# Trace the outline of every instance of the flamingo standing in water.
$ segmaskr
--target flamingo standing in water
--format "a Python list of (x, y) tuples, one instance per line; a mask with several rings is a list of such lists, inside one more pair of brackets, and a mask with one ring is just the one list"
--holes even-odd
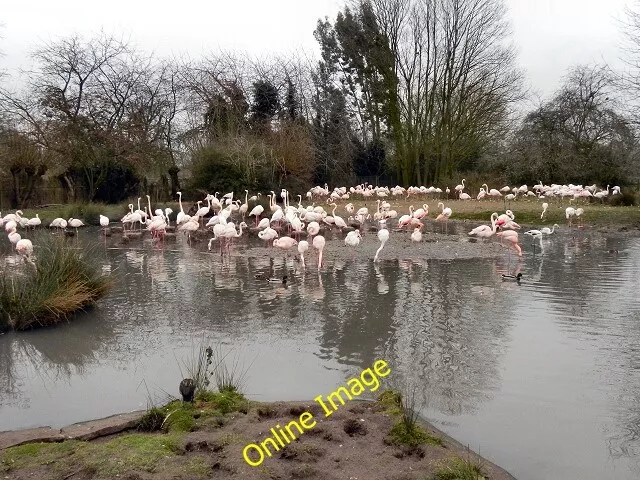
[(322, 262), (323, 250), (325, 246), (325, 238), (321, 235), (316, 235), (313, 239), (312, 243), (314, 248), (318, 250), (318, 269), (320, 269), (322, 265)]
[(308, 250), (309, 246), (308, 242), (303, 240), (303, 241), (298, 242), (298, 252), (300, 253), (301, 261), (303, 269), (306, 268), (305, 263), (304, 257), (304, 253)]
[(411, 235), (411, 238), (412, 242), (421, 242), (422, 238), (422, 234), (420, 230), (421, 230), (422, 227), (416, 227)]
[(518, 243), (518, 233), (513, 230), (507, 230), (501, 231), (496, 233), (496, 235), (510, 242), (517, 252), (519, 256), (522, 256), (522, 252), (521, 248)]
[(353, 230), (355, 231), (351, 231), (346, 235), (345, 240), (345, 245), (349, 245), (349, 246), (353, 247), (353, 257), (351, 258), (355, 258), (355, 249), (359, 244), (362, 238), (360, 233), (359, 230)]
[(261, 205), (257, 205), (250, 211), (249, 216), (255, 216), (256, 227), (257, 226), (260, 219), (260, 215), (264, 212), (264, 207)]
[(385, 228), (383, 228), (379, 230), (377, 235), (379, 240), (381, 244), (376, 253), (374, 257), (374, 261), (375, 263), (378, 259), (379, 254), (382, 249), (389, 238), (389, 231)]

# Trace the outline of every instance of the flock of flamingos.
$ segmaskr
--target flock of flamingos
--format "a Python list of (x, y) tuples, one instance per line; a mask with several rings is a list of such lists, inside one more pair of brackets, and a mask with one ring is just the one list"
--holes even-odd
[[(130, 204), (128, 213), (120, 220), (121, 226), (111, 226), (111, 220), (102, 214), (99, 219), (105, 235), (120, 231), (124, 240), (142, 235), (144, 230), (160, 240), (181, 232), (189, 237), (197, 232), (212, 231), (213, 235), (208, 244), (209, 251), (217, 240), (220, 244), (220, 252), (229, 251), (232, 239), (241, 237), (248, 226), (244, 220), (251, 216), (258, 237), (277, 248), (288, 250), (297, 247), (304, 268), (304, 253), (312, 246), (318, 251), (318, 268), (322, 267), (322, 255), (326, 240), (320, 233), (321, 229), (349, 230), (343, 242), (354, 249), (360, 244), (362, 228), (369, 222), (376, 226), (380, 246), (374, 255), (374, 262), (378, 261), (379, 255), (389, 237), (388, 223), (394, 222), (397, 230), (413, 229), (410, 237), (413, 242), (420, 242), (425, 221), (430, 213), (426, 202), (418, 210), (411, 206), (408, 213), (401, 215), (390, 206), (389, 199), (440, 199), (444, 193), (449, 198), (451, 190), (432, 187), (379, 187), (363, 184), (351, 188), (341, 187), (331, 190), (326, 186), (317, 186), (305, 193), (309, 206), (302, 205), (302, 195), (298, 195), (298, 205), (290, 205), (290, 193), (283, 189), (280, 193), (282, 206), (278, 204), (275, 191), (265, 196), (269, 199), (268, 210), (259, 203), (261, 194), (249, 197), (246, 189), (244, 201), (235, 199), (233, 192), (218, 196), (209, 194), (186, 214), (183, 208), (181, 192), (177, 192), (180, 211), (175, 216), (175, 225), (171, 225), (170, 215), (174, 212), (169, 208), (152, 210), (150, 196), (142, 210), (139, 197), (137, 206)], [(491, 189), (484, 183), (475, 200), (496, 198), (511, 202), (519, 197), (556, 198), (577, 198), (593, 197), (602, 200), (609, 195), (620, 194), (620, 187), (599, 189), (594, 185), (584, 187), (580, 185), (544, 185), (540, 182), (530, 189), (525, 185), (511, 188)], [(485, 239), (495, 235), (500, 237), (521, 256), (518, 232), (520, 228), (511, 209), (502, 214), (493, 213), (490, 219), (491, 225), (480, 225), (467, 234)], [(23, 217), (22, 210), (1, 217), (0, 224), (4, 228), (17, 253), (30, 262), (33, 254), (33, 243), (16, 232), (19, 227), (27, 229), (41, 226), (39, 215), (30, 219)], [(371, 213), (366, 206), (356, 210), (351, 202), (343, 207), (348, 214), (347, 220), (336, 214), (339, 202), (351, 199), (377, 199), (377, 210)], [(55, 218), (48, 227), (65, 231), (69, 227), (76, 230), (85, 225), (80, 219)], [(443, 222), (445, 233), (453, 210), (440, 201), (436, 221)], [(465, 190), (465, 179), (454, 188), (453, 195), (461, 200), (473, 200)], [(565, 213), (570, 225), (573, 217), (579, 218), (584, 212), (582, 208), (567, 207)], [(530, 230), (523, 234), (538, 238), (553, 233), (557, 225), (550, 229)], [(541, 204), (543, 219), (548, 206), (546, 201)], [(231, 220), (233, 216), (243, 219), (238, 226)], [(316, 203), (324, 203), (330, 207), (329, 211)], [(300, 240), (301, 234), (306, 234), (308, 240)], [(289, 235), (281, 236), (285, 228)], [(250, 201), (256, 206), (249, 210)]]

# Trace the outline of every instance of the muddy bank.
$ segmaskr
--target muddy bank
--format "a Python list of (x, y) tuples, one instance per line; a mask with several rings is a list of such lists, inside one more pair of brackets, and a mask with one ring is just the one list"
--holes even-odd
[[(420, 480), (461, 477), (443, 476), (443, 472), (480, 470), (483, 477), (495, 480), (513, 480), (512, 476), (502, 469), (477, 455), (428, 424), (422, 423), (422, 437), (411, 445), (399, 443), (398, 437), (390, 433), (399, 423), (399, 415), (382, 402), (351, 401), (328, 417), (324, 416), (320, 406), (313, 402), (240, 403), (226, 413), (213, 400), (197, 400), (191, 412), (195, 420), (187, 431), (170, 428), (168, 432), (144, 433), (129, 431), (88, 441), (68, 440), (56, 443), (33, 443), (0, 451), (0, 476), (9, 479), (67, 479), (120, 478), (132, 480), (165, 480), (172, 479), (239, 478), (253, 480), (303, 478), (313, 480), (353, 479), (372, 480)], [(251, 466), (242, 456), (247, 444), (258, 443), (273, 434), (271, 428), (284, 426), (304, 413), (309, 411), (317, 421), (316, 425), (285, 446), (276, 450), (271, 446), (272, 456), (265, 456), (258, 466)]]

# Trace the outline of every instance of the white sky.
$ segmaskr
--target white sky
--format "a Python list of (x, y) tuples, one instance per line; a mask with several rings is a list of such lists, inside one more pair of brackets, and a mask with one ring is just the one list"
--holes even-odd
[[(20, 66), (28, 66), (28, 53), (41, 41), (76, 32), (89, 35), (102, 29), (109, 33), (122, 34), (147, 51), (154, 51), (160, 55), (185, 54), (193, 58), (219, 48), (246, 51), (252, 54), (285, 53), (296, 50), (314, 51), (318, 47), (312, 34), (318, 19), (325, 16), (333, 18), (342, 5), (342, 0), (186, 0), (169, 2), (165, 0), (110, 0), (98, 3), (85, 0), (0, 0), (0, 23), (5, 25), (1, 31), (0, 48), (5, 54), (0, 65), (12, 73)], [(619, 64), (619, 48), (620, 34), (616, 19), (622, 19), (625, 4), (631, 4), (634, 0), (506, 0), (521, 64), (526, 70), (529, 87), (548, 96), (559, 84), (568, 67), (577, 63), (600, 62)]]

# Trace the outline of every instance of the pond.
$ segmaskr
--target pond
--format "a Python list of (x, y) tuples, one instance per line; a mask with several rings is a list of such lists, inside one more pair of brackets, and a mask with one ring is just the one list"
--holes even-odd
[[(206, 252), (206, 241), (190, 246), (181, 237), (160, 249), (145, 240), (117, 248), (110, 243), (98, 251), (104, 269), (118, 276), (117, 286), (99, 306), (61, 327), (0, 335), (0, 431), (45, 425), (56, 426), (142, 408), (175, 394), (185, 369), (183, 363), (205, 340), (228, 351), (227, 359), (246, 371), (243, 390), (254, 400), (307, 400), (332, 391), (350, 376), (381, 358), (391, 363), (391, 385), (415, 391), (423, 414), (438, 427), (522, 479), (578, 478), (583, 479), (635, 479), (640, 477), (640, 299), (640, 238), (566, 231), (545, 241), (544, 255), (533, 254), (529, 238), (523, 237), (524, 256), (518, 260), (513, 255), (459, 260), (388, 260), (373, 264), (371, 258), (329, 258), (319, 274), (311, 254), (305, 273), (292, 257), (260, 255), (260, 247), (235, 247), (230, 257)], [(524, 276), (521, 284), (501, 281), (501, 274), (517, 267)], [(255, 278), (261, 274), (289, 277), (286, 287)], [(80, 242), (99, 236), (95, 229), (82, 232)]]

